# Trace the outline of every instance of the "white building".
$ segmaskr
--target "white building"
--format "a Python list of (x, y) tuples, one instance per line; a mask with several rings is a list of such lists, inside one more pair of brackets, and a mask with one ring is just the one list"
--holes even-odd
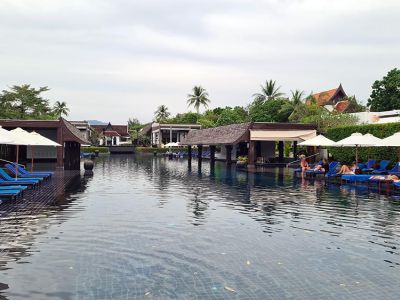
[(150, 132), (146, 133), (150, 134), (151, 142), (153, 146), (161, 147), (166, 144), (172, 142), (179, 143), (185, 139), (189, 131), (201, 129), (201, 125), (197, 124), (168, 124), (152, 123)]
[(400, 122), (400, 110), (391, 110), (393, 111), (373, 112), (366, 111), (366, 112), (351, 113), (351, 116), (352, 115), (358, 118), (358, 123), (361, 124), (380, 124), (389, 123)]

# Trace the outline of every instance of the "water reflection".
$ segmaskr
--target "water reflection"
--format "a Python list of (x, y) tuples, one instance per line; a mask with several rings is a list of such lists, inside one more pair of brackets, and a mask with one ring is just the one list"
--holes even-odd
[[(5, 276), (12, 276), (14, 285), (5, 290), (4, 295), (28, 295), (23, 287), (27, 281), (38, 299), (46, 299), (56, 295), (60, 298), (143, 299), (150, 296), (156, 299), (229, 299), (234, 296), (240, 299), (261, 299), (276, 298), (319, 299), (331, 294), (333, 298), (371, 298), (378, 291), (389, 298), (400, 291), (395, 285), (383, 285), (381, 281), (396, 282), (400, 277), (396, 269), (399, 263), (399, 202), (358, 187), (330, 185), (320, 181), (296, 180), (288, 169), (265, 169), (262, 174), (242, 172), (219, 163), (211, 167), (206, 159), (200, 167), (194, 158), (190, 169), (186, 160), (172, 160), (156, 157), (131, 157), (122, 155), (99, 158), (96, 162), (94, 177), (88, 181), (78, 177), (64, 195), (57, 196), (43, 208), (25, 213), (14, 214), (12, 222), (6, 217), (1, 220), (0, 227), (12, 237), (24, 235), (18, 227), (24, 227), (32, 237), (18, 241), (28, 254), (18, 256), (18, 265), (10, 254), (6, 257), (0, 275), (0, 281), (10, 285)], [(48, 241), (58, 238), (60, 231), (63, 238), (54, 243)], [(233, 288), (237, 293), (228, 292), (225, 286)], [(43, 280), (29, 278), (30, 273)], [(54, 273), (60, 274), (61, 279), (53, 277)], [(37, 221), (32, 226), (30, 218)]]

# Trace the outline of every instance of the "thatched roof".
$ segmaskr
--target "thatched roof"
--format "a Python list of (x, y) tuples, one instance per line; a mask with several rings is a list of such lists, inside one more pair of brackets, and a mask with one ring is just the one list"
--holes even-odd
[(239, 124), (235, 124), (206, 129), (198, 130), (190, 130), (186, 138), (180, 143), (183, 145), (217, 145), (232, 144), (236, 144), (243, 140), (248, 140), (249, 136), (249, 130), (252, 123), (243, 123)]

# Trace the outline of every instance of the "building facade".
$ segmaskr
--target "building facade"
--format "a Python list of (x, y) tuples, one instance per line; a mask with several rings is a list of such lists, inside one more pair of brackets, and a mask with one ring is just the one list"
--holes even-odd
[(91, 125), (92, 128), (97, 132), (98, 136), (98, 142), (100, 146), (115, 146), (128, 145), (132, 143), (130, 135), (128, 129), (128, 125), (112, 125), (110, 122), (106, 125)]
[(168, 124), (152, 123), (151, 126), (145, 126), (141, 132), (141, 134), (146, 135), (150, 138), (151, 144), (154, 147), (161, 147), (169, 143), (181, 143), (187, 136), (190, 131), (197, 130), (201, 129), (201, 125), (197, 124)]

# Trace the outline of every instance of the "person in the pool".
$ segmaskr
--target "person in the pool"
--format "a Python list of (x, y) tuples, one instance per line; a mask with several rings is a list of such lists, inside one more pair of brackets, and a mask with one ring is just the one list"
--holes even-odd
[(301, 175), (302, 173), (302, 178), (304, 178), (304, 175), (306, 171), (310, 169), (310, 167), (306, 159), (306, 157), (303, 153), (301, 156), (300, 154), (300, 166), (302, 171)]

